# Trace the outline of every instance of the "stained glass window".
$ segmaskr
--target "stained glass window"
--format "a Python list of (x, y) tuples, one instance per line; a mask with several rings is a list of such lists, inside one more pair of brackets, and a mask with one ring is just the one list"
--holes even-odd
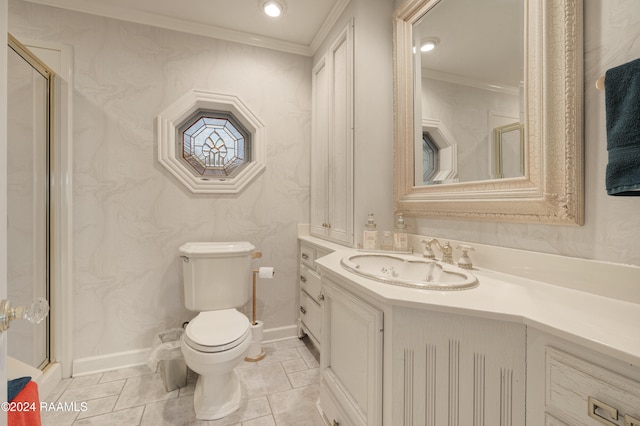
[(211, 111), (199, 111), (178, 130), (181, 134), (182, 146), (182, 157), (192, 168), (195, 173), (204, 177), (232, 177), (245, 165), (251, 161), (250, 154), (251, 135), (233, 115), (227, 112)]
[(182, 96), (162, 111), (157, 118), (158, 161), (181, 183), (189, 190), (194, 193), (225, 194), (236, 194), (252, 183), (265, 168), (266, 155), (264, 126), (261, 121), (237, 96), (193, 89)]

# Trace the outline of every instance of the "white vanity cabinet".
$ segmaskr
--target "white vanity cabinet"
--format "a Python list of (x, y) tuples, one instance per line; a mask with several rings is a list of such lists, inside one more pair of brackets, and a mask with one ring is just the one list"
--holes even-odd
[(321, 378), (320, 406), (330, 425), (339, 425), (378, 426), (382, 425), (382, 375), (383, 333), (383, 312), (327, 278), (323, 276), (323, 291), (324, 299), (322, 303), (323, 320), (322, 327)]
[[(480, 268), (473, 269), (480, 286), (464, 291), (435, 291), (396, 286), (364, 277), (343, 267), (343, 260), (362, 253), (352, 249), (333, 247), (334, 252), (315, 261), (322, 278), (322, 334), (320, 407), (329, 425), (442, 426), (640, 426), (640, 300), (635, 291), (640, 268), (635, 266), (604, 264), (548, 255), (533, 255), (493, 249), (498, 267), (507, 259), (517, 268), (534, 273), (534, 277), (522, 277)], [(573, 283), (577, 278), (595, 292), (582, 291), (533, 279), (548, 276), (550, 270), (559, 281)], [(601, 296), (601, 281), (608, 286), (602, 292), (615, 294), (617, 298)], [(607, 277), (616, 277), (613, 284)]]
[(353, 222), (353, 146), (354, 141), (353, 118), (353, 63), (354, 59), (353, 46), (353, 23), (349, 23), (333, 42), (326, 53), (314, 67), (312, 77), (312, 102), (311, 193), (310, 207), (311, 221), (311, 234), (343, 244), (352, 245), (354, 241)]
[(522, 324), (414, 309), (394, 308), (392, 330), (393, 335), (392, 362), (393, 425), (423, 425), (428, 426), (451, 425), (480, 425), (523, 426), (525, 422), (526, 327)]
[(631, 426), (640, 426), (640, 368), (631, 364), (622, 362), (582, 347), (532, 330), (529, 338), (528, 361), (528, 424), (539, 424), (559, 426), (588, 425)]
[(322, 257), (330, 252), (311, 245), (299, 242), (299, 251), (298, 279), (299, 287), (298, 324), (298, 336), (302, 337), (307, 334), (316, 348), (320, 349), (321, 331), (321, 279), (319, 274), (316, 270), (315, 262), (316, 258)]

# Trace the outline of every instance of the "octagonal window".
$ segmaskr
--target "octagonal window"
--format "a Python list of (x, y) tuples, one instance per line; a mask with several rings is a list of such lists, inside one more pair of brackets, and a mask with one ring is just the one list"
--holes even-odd
[(199, 111), (178, 130), (182, 144), (182, 158), (190, 165), (193, 172), (198, 176), (223, 178), (235, 176), (245, 165), (251, 161), (251, 135), (232, 114), (218, 111)]
[(237, 194), (253, 181), (265, 168), (266, 153), (264, 125), (237, 96), (192, 89), (170, 105), (157, 116), (157, 124), (158, 160), (168, 171), (191, 191), (195, 193), (220, 193)]

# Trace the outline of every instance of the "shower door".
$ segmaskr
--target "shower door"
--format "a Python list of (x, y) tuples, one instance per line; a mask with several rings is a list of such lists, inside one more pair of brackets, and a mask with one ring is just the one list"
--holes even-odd
[[(13, 306), (29, 305), (34, 298), (43, 297), (49, 300), (50, 262), (50, 216), (49, 181), (50, 155), (52, 72), (16, 40), (9, 35), (8, 63), (7, 148), (7, 267), (8, 286), (7, 295)], [(36, 368), (44, 368), (50, 361), (49, 318), (36, 325), (26, 321), (14, 321), (8, 331), (8, 355)]]

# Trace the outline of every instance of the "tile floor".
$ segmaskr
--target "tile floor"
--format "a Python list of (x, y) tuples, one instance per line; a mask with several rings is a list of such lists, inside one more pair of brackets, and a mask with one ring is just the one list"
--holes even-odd
[[(319, 391), (319, 372), (318, 353), (306, 339), (293, 339), (264, 344), (263, 349), (267, 355), (263, 360), (256, 363), (243, 362), (237, 370), (241, 381), (244, 398), (240, 409), (226, 418), (210, 422), (196, 420), (193, 408), (193, 395), (196, 379), (190, 377), (186, 387), (166, 393), (159, 373), (153, 373), (146, 365), (73, 378), (63, 380), (44, 401), (48, 403), (76, 403), (75, 410), (63, 411), (42, 411), (42, 422), (43, 426), (88, 425), (178, 425), (293, 426), (319, 426), (324, 424), (316, 408)], [(82, 403), (86, 403), (86, 410), (82, 409)]]

